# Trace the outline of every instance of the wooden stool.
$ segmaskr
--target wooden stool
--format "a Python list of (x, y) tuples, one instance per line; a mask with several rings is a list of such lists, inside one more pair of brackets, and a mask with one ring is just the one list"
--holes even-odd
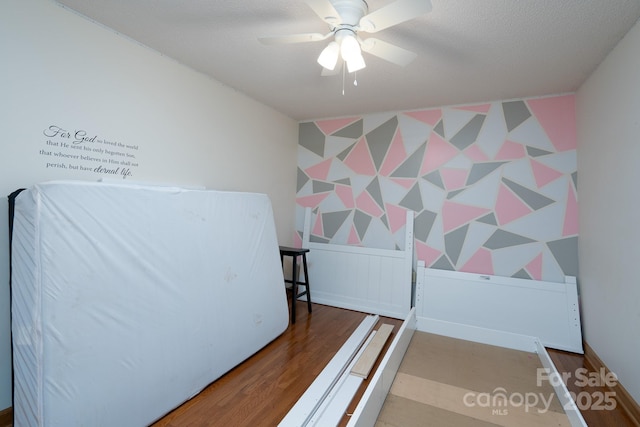
[[(285, 285), (290, 282), (291, 286), (292, 299), (291, 310), (291, 324), (295, 323), (296, 317), (296, 302), (299, 297), (306, 295), (308, 312), (312, 312), (307, 263), (306, 258), (306, 253), (309, 252), (309, 249), (280, 246), (279, 249), (280, 250), (281, 262), (284, 266), (284, 256), (292, 256), (292, 270), (291, 279), (284, 278)], [(297, 267), (297, 257), (302, 256), (305, 280), (304, 282), (299, 281)], [(305, 286), (306, 290), (302, 292), (298, 293), (298, 286)]]

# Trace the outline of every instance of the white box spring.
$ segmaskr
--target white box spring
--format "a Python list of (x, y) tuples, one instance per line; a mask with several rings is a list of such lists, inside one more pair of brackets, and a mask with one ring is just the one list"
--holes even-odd
[(12, 325), (14, 356), (14, 408), (15, 426), (146, 426), (189, 398), (282, 333), (288, 326), (288, 310), (272, 212), (269, 197), (259, 194), (223, 192), (85, 182), (51, 182), (34, 186), (17, 197), (12, 250)]

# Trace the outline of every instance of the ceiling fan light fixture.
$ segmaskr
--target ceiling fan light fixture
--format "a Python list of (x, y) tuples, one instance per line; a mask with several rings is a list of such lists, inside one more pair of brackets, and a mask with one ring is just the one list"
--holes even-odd
[(359, 43), (354, 34), (344, 34), (340, 40), (340, 51), (342, 59), (347, 63), (348, 72), (351, 73), (357, 71), (366, 67)]
[(366, 64), (362, 55), (360, 54), (361, 55), (354, 56), (348, 60), (346, 61), (347, 65), (348, 72), (351, 73), (362, 69), (366, 67)]
[(335, 69), (340, 51), (340, 47), (337, 42), (333, 41), (326, 46), (318, 57), (317, 61), (320, 65), (329, 70), (333, 70)]
[(361, 56), (361, 51), (360, 46), (354, 34), (350, 34), (342, 37), (341, 40), (340, 49), (341, 55), (343, 60), (348, 61), (357, 56)]

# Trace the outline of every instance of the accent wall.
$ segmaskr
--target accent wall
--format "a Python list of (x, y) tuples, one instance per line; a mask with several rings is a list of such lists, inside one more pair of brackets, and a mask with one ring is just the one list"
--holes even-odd
[(566, 275), (577, 276), (578, 209), (575, 104), (574, 95), (522, 99), (414, 111), (396, 112), (300, 123), (299, 131), (296, 227), (296, 240), (300, 244), (305, 207), (312, 208), (312, 241), (382, 248), (403, 248), (405, 212), (409, 210), (415, 212), (415, 243), (417, 258), (433, 268), (530, 279), (563, 282)]

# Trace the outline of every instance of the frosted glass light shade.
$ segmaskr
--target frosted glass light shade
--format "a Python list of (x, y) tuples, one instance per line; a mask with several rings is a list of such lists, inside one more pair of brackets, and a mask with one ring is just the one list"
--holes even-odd
[(334, 70), (337, 63), (339, 52), (340, 54), (340, 47), (337, 42), (333, 41), (326, 46), (318, 57), (317, 61), (320, 65), (329, 70)]
[(366, 67), (366, 65), (363, 57), (360, 53), (360, 55), (355, 55), (347, 61), (346, 60), (347, 64), (348, 72), (351, 73), (360, 70)]
[(341, 55), (343, 60), (348, 61), (353, 58), (357, 56), (361, 56), (361, 53), (359, 43), (353, 35), (343, 37), (341, 44)]

